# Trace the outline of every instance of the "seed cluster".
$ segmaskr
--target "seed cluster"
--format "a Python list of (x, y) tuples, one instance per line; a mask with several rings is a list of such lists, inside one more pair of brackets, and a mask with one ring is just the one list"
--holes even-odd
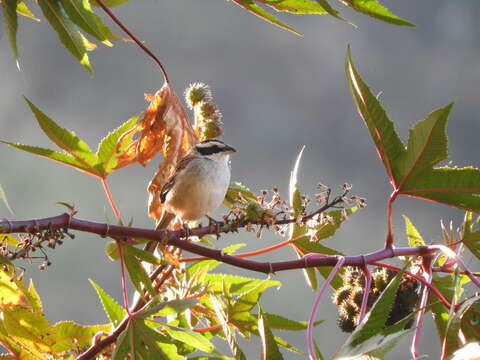
[(211, 91), (208, 85), (201, 83), (194, 83), (189, 86), (186, 91), (185, 94), (186, 101), (189, 107), (194, 110), (195, 124), (195, 131), (200, 141), (201, 141), (218, 137), (222, 134), (222, 120), (221, 122), (222, 115), (217, 106), (213, 100)]
[[(343, 286), (336, 290), (333, 296), (333, 302), (337, 305), (339, 313), (338, 325), (343, 332), (353, 332), (358, 325), (360, 311), (365, 289), (365, 278), (363, 273), (359, 267), (346, 267), (342, 275)], [(408, 277), (404, 277), (399, 286), (393, 306), (385, 325), (389, 326), (397, 322), (413, 312), (416, 304), (419, 298), (418, 291), (419, 285), (417, 281)], [(367, 307), (367, 311), (369, 310), (397, 273), (389, 269), (381, 268), (376, 268), (372, 273), (372, 285), (368, 296)], [(410, 321), (405, 328), (409, 328), (412, 324)]]

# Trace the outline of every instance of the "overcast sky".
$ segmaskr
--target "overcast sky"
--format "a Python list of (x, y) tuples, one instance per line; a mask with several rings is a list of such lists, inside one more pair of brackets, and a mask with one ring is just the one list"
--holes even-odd
[[(345, 80), (344, 61), (347, 44), (351, 44), (353, 58), (362, 76), (375, 93), (382, 91), (381, 100), (404, 140), (411, 125), (434, 109), (455, 101), (448, 125), (450, 158), (455, 164), (480, 166), (478, 156), (480, 64), (479, 28), (480, 2), (473, 0), (452, 2), (428, 0), (382, 1), (395, 13), (418, 25), (414, 28), (393, 26), (352, 12), (338, 4), (344, 16), (358, 25), (358, 29), (327, 16), (298, 16), (279, 14), (280, 18), (305, 34), (304, 39), (277, 28), (247, 13), (232, 3), (221, 0), (179, 0), (173, 1), (135, 0), (114, 10), (118, 15), (163, 61), (179, 95), (192, 82), (204, 82), (210, 85), (224, 116), (225, 140), (239, 151), (233, 158), (232, 177), (256, 191), (278, 185), (286, 197), (290, 169), (301, 146), (307, 146), (299, 173), (301, 190), (313, 195), (315, 183), (321, 182), (335, 189), (345, 181), (353, 184), (353, 192), (367, 198), (368, 207), (352, 216), (335, 237), (324, 243), (351, 255), (369, 252), (382, 247), (385, 236), (385, 206), (391, 189), (367, 131), (357, 113)], [(155, 92), (162, 84), (161, 74), (146, 56), (131, 43), (117, 43), (113, 48), (101, 47), (90, 55), (96, 76), (91, 77), (60, 44), (49, 24), (21, 19), (18, 42), (23, 72), (17, 71), (4, 30), (0, 43), (0, 68), (4, 70), (0, 87), (0, 139), (51, 147), (22, 98), (24, 94), (41, 109), (64, 127), (73, 130), (94, 148), (103, 135), (146, 107), (143, 94)], [(44, 301), (46, 316), (52, 321), (71, 319), (87, 325), (107, 321), (87, 278), (92, 278), (117, 299), (121, 299), (119, 265), (106, 259), (103, 250), (105, 239), (78, 233), (76, 240), (51, 253), (52, 267), (45, 272), (30, 268), (26, 276), (32, 277)], [(98, 181), (75, 171), (5, 146), (2, 150), (0, 180), (15, 211), (15, 219), (51, 216), (65, 211), (54, 202), (63, 201), (76, 204), (81, 218), (100, 221), (113, 217)], [(158, 158), (145, 168), (135, 165), (109, 177), (114, 197), (125, 219), (133, 217), (135, 225), (152, 227), (153, 223), (146, 215), (146, 187), (158, 162)], [(307, 320), (314, 296), (305, 283), (300, 270), (275, 275), (283, 284), (280, 290), (268, 290), (262, 300), (264, 310), (299, 320)], [(440, 241), (439, 220), (461, 222), (463, 212), (413, 199), (400, 199), (395, 210), (396, 244), (406, 245), (402, 214), (409, 215), (427, 241)], [(319, 318), (327, 320), (316, 331), (316, 341), (328, 358), (347, 337), (333, 330), (336, 309), (326, 296)], [(258, 240), (250, 233), (220, 238), (219, 247), (235, 242), (246, 242), (248, 249), (257, 249), (282, 240), (271, 235)], [(420, 349), (436, 358), (438, 346), (429, 320)], [(259, 259), (272, 261), (296, 258), (292, 250), (284, 249)], [(279, 334), (301, 349), (305, 348), (304, 332)], [(244, 345), (251, 359), (258, 357), (259, 346), (257, 342)], [(391, 354), (390, 359), (403, 358), (409, 340)], [(222, 267), (221, 271), (263, 277), (259, 274)], [(0, 206), (0, 217), (11, 217), (5, 208)], [(302, 359), (286, 353), (288, 359)]]

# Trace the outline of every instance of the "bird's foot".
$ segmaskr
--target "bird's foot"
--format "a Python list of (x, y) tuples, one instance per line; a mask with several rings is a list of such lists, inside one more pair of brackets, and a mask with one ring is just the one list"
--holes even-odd
[(217, 240), (220, 236), (220, 230), (223, 223), (218, 221), (207, 215), (205, 216), (208, 218), (209, 222), (208, 226), (210, 230), (209, 231), (217, 236)]

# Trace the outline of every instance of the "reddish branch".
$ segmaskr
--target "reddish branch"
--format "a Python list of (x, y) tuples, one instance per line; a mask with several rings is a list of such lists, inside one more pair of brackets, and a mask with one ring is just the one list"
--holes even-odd
[[(220, 250), (208, 248), (185, 240), (186, 231), (157, 230), (106, 224), (78, 219), (67, 214), (63, 214), (58, 216), (40, 219), (21, 221), (1, 221), (0, 225), (3, 233), (37, 233), (43, 230), (54, 229), (68, 229), (97, 234), (104, 237), (111, 237), (124, 242), (127, 237), (151, 240), (160, 242), (165, 241), (171, 245), (189, 252), (245, 269), (268, 274), (274, 272), (323, 266), (335, 266), (338, 260), (336, 256), (330, 256), (314, 257), (310, 256), (295, 260), (275, 262), (261, 262), (244, 259), (225, 254)], [(428, 246), (412, 247), (390, 249), (386, 248), (366, 255), (346, 256), (344, 265), (359, 266), (388, 258), (403, 256), (424, 256), (439, 251)], [(207, 226), (189, 230), (190, 235), (201, 237), (208, 234), (215, 234), (217, 229)], [(233, 230), (231, 225), (220, 224), (218, 233), (227, 233), (237, 229), (236, 225)], [(10, 261), (19, 258), (19, 254), (25, 255), (24, 249), (10, 256)], [(296, 221), (287, 219), (277, 221), (281, 224)]]

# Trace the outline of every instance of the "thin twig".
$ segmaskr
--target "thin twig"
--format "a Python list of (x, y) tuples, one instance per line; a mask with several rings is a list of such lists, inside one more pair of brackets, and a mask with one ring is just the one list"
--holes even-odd
[(130, 31), (113, 13), (104, 3), (102, 0), (95, 0), (98, 4), (113, 21), (133, 40), (145, 53), (147, 53), (160, 68), (165, 79), (165, 82), (170, 85), (170, 81), (167, 73), (164, 66), (154, 54), (151, 50), (150, 50), (134, 35)]

